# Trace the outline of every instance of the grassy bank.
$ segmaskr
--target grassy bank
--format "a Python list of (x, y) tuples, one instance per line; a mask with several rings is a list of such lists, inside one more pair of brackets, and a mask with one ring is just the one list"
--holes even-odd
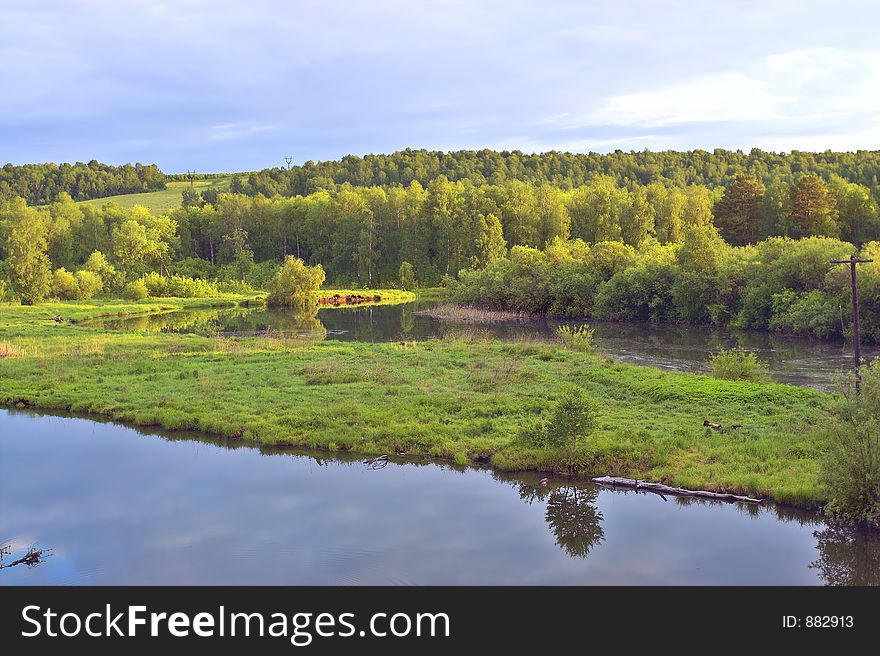
[[(703, 376), (618, 364), (551, 344), (511, 343), (460, 337), (412, 344), (310, 343), (281, 338), (211, 338), (191, 335), (109, 332), (50, 319), (55, 314), (77, 318), (198, 304), (216, 299), (164, 299), (139, 303), (61, 303), (34, 307), (0, 306), (0, 340), (9, 355), (0, 358), (0, 404), (89, 413), (140, 425), (197, 430), (269, 444), (292, 444), (376, 454), (402, 451), (468, 462), (490, 462), (501, 469), (558, 469), (559, 459), (552, 453), (527, 449), (516, 440), (521, 427), (548, 410), (567, 384), (582, 386), (600, 405), (598, 428), (586, 442), (583, 455), (591, 473), (633, 476), (695, 488), (732, 491), (796, 502), (820, 502), (824, 494), (817, 484), (819, 455), (826, 440), (821, 428), (831, 397), (818, 391), (769, 383), (726, 382)], [(744, 426), (730, 433), (706, 430), (703, 420)]]

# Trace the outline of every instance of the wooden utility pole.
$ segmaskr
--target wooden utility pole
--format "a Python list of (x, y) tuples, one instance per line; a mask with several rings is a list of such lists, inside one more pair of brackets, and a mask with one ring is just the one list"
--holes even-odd
[(196, 171), (194, 170), (187, 170), (187, 174), (189, 178), (191, 186), (191, 190), (193, 188)]
[(859, 371), (861, 362), (859, 316), (857, 285), (856, 272), (856, 264), (874, 262), (870, 259), (857, 258), (855, 255), (851, 255), (849, 259), (843, 260), (831, 260), (831, 264), (846, 264), (850, 266), (851, 272), (852, 306), (853, 304), (853, 338), (856, 394), (860, 394), (860, 375)]

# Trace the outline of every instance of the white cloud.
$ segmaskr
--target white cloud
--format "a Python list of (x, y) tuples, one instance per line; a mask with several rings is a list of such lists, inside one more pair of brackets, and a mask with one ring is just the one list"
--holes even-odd
[(772, 55), (743, 71), (729, 71), (693, 77), (664, 87), (609, 97), (595, 109), (561, 126), (570, 128), (591, 125), (614, 125), (647, 128), (695, 123), (758, 122), (788, 129), (802, 130), (822, 127), (822, 122), (831, 120), (838, 124), (850, 122), (853, 130), (862, 129), (858, 124), (880, 118), (880, 52), (826, 48), (813, 48)]
[(210, 139), (215, 140), (223, 140), (241, 138), (263, 132), (274, 130), (276, 126), (272, 125), (245, 123), (226, 123), (212, 126), (210, 135)]

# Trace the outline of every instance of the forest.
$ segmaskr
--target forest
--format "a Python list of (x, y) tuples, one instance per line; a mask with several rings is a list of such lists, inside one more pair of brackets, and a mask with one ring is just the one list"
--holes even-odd
[[(493, 308), (605, 319), (711, 323), (821, 337), (846, 334), (849, 325), (844, 274), (829, 264), (831, 257), (847, 256), (858, 248), (867, 257), (879, 251), (880, 219), (873, 152), (754, 156), (718, 151), (695, 168), (696, 153), (639, 153), (602, 155), (606, 170), (571, 186), (506, 178), (511, 172), (573, 170), (576, 162), (591, 162), (590, 156), (547, 154), (536, 158), (495, 152), (491, 181), (476, 183), (469, 176), (485, 170), (488, 150), (471, 159), (455, 152), (445, 160), (424, 151), (406, 151), (384, 158), (359, 160), (376, 166), (409, 161), (425, 165), (406, 173), (430, 175), (458, 160), (461, 164), (458, 181), (441, 174), (425, 183), (355, 186), (347, 181), (303, 195), (184, 190), (179, 207), (159, 216), (140, 206), (78, 204), (69, 192), (58, 191), (52, 202), (34, 208), (23, 195), (0, 199), (0, 297), (34, 303), (48, 297), (73, 298), (122, 292), (141, 279), (132, 295), (150, 294), (168, 287), (157, 280), (174, 276), (180, 296), (202, 295), (217, 290), (265, 289), (286, 255), (324, 266), (328, 282), (341, 287), (449, 286), (459, 301)], [(880, 339), (880, 268), (863, 267), (865, 331), (869, 339)], [(627, 176), (651, 162), (664, 176), (648, 183)], [(720, 185), (741, 158), (746, 171), (763, 170), (761, 176), (743, 173)], [(336, 171), (349, 171), (355, 159), (343, 158)]]
[(86, 164), (79, 162), (72, 164), (65, 163), (58, 165), (52, 163), (15, 166), (8, 163), (0, 169), (0, 199), (24, 198), (29, 205), (42, 205), (55, 201), (63, 193), (78, 201), (117, 195), (165, 189), (166, 177), (156, 165), (128, 164), (112, 166), (93, 160)]
[(818, 153), (797, 151), (778, 153), (754, 149), (747, 153), (722, 149), (682, 151), (616, 151), (609, 153), (573, 153), (552, 151), (538, 154), (525, 154), (519, 151), (467, 150), (448, 152), (407, 149), (390, 154), (349, 155), (337, 161), (309, 162), (288, 169), (276, 167), (238, 176), (233, 182), (233, 191), (270, 197), (277, 194), (287, 196), (301, 195), (347, 183), (356, 186), (407, 186), (414, 180), (425, 186), (442, 175), (451, 181), (469, 181), (476, 186), (497, 185), (516, 180), (538, 185), (546, 183), (566, 191), (584, 185), (597, 175), (608, 175), (619, 186), (630, 188), (659, 181), (666, 186), (704, 185), (712, 189), (726, 186), (739, 176), (754, 176), (767, 185), (778, 180), (789, 184), (802, 174), (811, 173), (827, 179), (833, 174), (871, 189), (876, 193), (880, 184), (880, 151), (835, 152), (829, 151)]

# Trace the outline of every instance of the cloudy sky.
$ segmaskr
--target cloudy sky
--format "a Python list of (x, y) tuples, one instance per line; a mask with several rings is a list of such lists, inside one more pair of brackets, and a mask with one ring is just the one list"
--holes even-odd
[(598, 151), (714, 147), (775, 150), (880, 149), (880, 4), (876, 2), (621, 0), (502, 0), (304, 0), (50, 1), (0, 0), (0, 164), (56, 161), (155, 162), (166, 172), (250, 170), (279, 165), (288, 153), (298, 162), (406, 148)]

